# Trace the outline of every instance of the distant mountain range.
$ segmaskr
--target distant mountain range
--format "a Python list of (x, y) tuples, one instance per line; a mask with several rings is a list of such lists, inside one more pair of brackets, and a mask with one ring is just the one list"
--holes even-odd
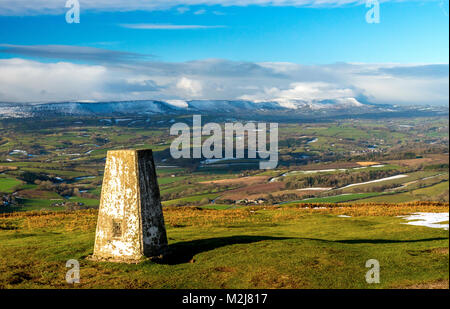
[(0, 103), (0, 118), (15, 118), (73, 116), (121, 116), (126, 115), (131, 116), (179, 114), (197, 114), (239, 116), (251, 115), (256, 116), (304, 117), (329, 117), (371, 114), (400, 114), (404, 113), (425, 114), (448, 114), (448, 107), (413, 106), (381, 105), (361, 102), (354, 99), (346, 100), (328, 100), (308, 102), (302, 101), (291, 101), (287, 104), (282, 102), (258, 102), (239, 100), (207, 100), (173, 101), (142, 100), (136, 101), (101, 102), (70, 102), (48, 103)]

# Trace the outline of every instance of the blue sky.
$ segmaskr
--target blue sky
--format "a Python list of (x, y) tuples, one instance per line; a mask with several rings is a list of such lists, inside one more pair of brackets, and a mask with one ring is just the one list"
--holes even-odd
[[(81, 4), (80, 24), (66, 24), (64, 11), (50, 15), (24, 16), (0, 16), (0, 33), (1, 43), (24, 45), (38, 45), (47, 44), (91, 46), (154, 55), (162, 61), (183, 61), (210, 58), (251, 61), (282, 61), (309, 64), (321, 64), (337, 62), (354, 62), (447, 63), (449, 54), (448, 37), (448, 17), (438, 1), (380, 3), (380, 24), (368, 24), (365, 20), (365, 15), (368, 10), (364, 5), (348, 5), (343, 7), (321, 8), (258, 6), (252, 5), (244, 7), (200, 6), (178, 6), (160, 11), (107, 12), (84, 10)], [(121, 24), (161, 24), (184, 25), (223, 26), (218, 28), (165, 30), (133, 29), (123, 28)]]
[[(382, 91), (408, 93), (406, 87), (424, 87), (420, 101), (411, 103), (447, 104), (448, 98), (448, 67), (449, 47), (448, 0), (424, 1), (380, 1), (380, 23), (367, 23), (365, 1), (339, 0), (318, 1), (310, 0), (261, 0), (262, 5), (254, 5), (252, 0), (211, 1), (201, 0), (116, 0), (80, 1), (81, 11), (80, 24), (68, 24), (65, 20), (65, 0), (25, 1), (1, 0), (0, 10), (0, 73), (20, 74), (22, 68), (42, 71), (54, 69), (56, 65), (71, 64), (74, 71), (86, 69), (98, 79), (110, 73), (120, 74), (123, 79), (99, 83), (98, 89), (82, 89), (60, 93), (41, 84), (34, 89), (21, 89), (24, 85), (13, 85), (17, 92), (0, 88), (0, 101), (67, 100), (105, 100), (111, 97), (99, 94), (112, 85), (121, 84), (125, 90), (117, 96), (121, 98), (200, 99), (303, 100), (318, 100), (323, 98), (315, 96), (305, 97), (295, 89), (319, 90), (334, 93), (338, 90), (353, 90), (352, 97), (363, 96), (380, 103), (408, 103), (408, 96), (404, 99), (382, 95)], [(376, 83), (386, 77), (387, 68), (399, 89), (386, 89), (387, 85), (369, 86), (368, 74)], [(248, 91), (224, 91), (221, 95), (220, 89), (237, 86), (228, 79), (244, 76)], [(401, 74), (392, 67), (415, 68)], [(124, 91), (133, 83), (138, 84), (130, 87), (143, 91)], [(207, 76), (212, 74), (210, 70), (214, 70), (214, 84)], [(28, 91), (30, 95), (20, 96), (20, 91)], [(259, 74), (254, 71), (255, 66), (259, 66)], [(130, 76), (142, 76), (136, 81)], [(335, 76), (329, 70), (337, 70)], [(308, 79), (305, 72), (314, 77)]]

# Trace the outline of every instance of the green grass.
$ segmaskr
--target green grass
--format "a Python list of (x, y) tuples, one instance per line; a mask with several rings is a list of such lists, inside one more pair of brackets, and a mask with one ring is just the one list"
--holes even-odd
[(18, 206), (13, 207), (14, 211), (28, 211), (45, 209), (50, 210), (57, 210), (57, 208), (50, 206), (54, 203), (58, 201), (54, 200), (46, 199), (23, 199), (19, 198), (18, 201)]
[(23, 168), (20, 170), (24, 171), (28, 171), (38, 173), (42, 173), (50, 175), (54, 175), (62, 177), (62, 178), (67, 177), (73, 178), (77, 177), (81, 177), (86, 175), (86, 173), (81, 171), (61, 170), (57, 170), (38, 168), (39, 167), (34, 168), (30, 168), (26, 167), (28, 168)]
[(162, 167), (157, 167), (156, 169), (158, 176), (163, 175), (172, 174), (182, 172), (186, 170), (182, 168)]
[(175, 182), (180, 181), (186, 178), (186, 176), (180, 176), (178, 177), (158, 177), (158, 184), (161, 185), (169, 184)]
[[(19, 200), (19, 204), (23, 206), (46, 206), (52, 206), (50, 205), (56, 202), (49, 199), (17, 199)], [(63, 200), (62, 197), (61, 200)]]
[(5, 176), (6, 175), (0, 175), (0, 192), (6, 193), (10, 193), (14, 192), (16, 188), (20, 186), (22, 183), (21, 181), (14, 178)]
[(297, 201), (292, 201), (284, 204), (298, 203), (300, 202), (315, 203), (337, 203), (344, 202), (353, 201), (365, 198), (376, 196), (383, 194), (384, 193), (379, 193), (373, 192), (375, 193), (364, 193), (350, 194), (331, 196), (328, 197), (310, 198)]
[(43, 210), (41, 209), (50, 210), (64, 210), (64, 207), (56, 207), (51, 205), (55, 203), (64, 201), (69, 202), (79, 202), (83, 203), (83, 206), (94, 207), (98, 207), (99, 203), (99, 199), (92, 199), (77, 197), (72, 197), (68, 199), (63, 199), (65, 198), (60, 197), (55, 194), (54, 199), (38, 199), (22, 198), (18, 198), (18, 206), (8, 208), (6, 212), (11, 211), (22, 211)]
[(437, 195), (441, 193), (445, 190), (448, 190), (449, 188), (449, 181), (446, 181), (429, 187), (418, 189), (413, 191), (413, 194), (418, 195), (433, 196)]
[[(316, 213), (287, 208), (282, 210), (259, 210), (253, 213), (242, 210), (216, 211), (207, 210), (177, 215), (182, 224), (175, 224), (174, 213), (165, 213), (170, 248), (176, 253), (170, 263), (159, 264), (149, 261), (138, 264), (121, 264), (89, 261), (84, 258), (93, 251), (96, 215), (83, 213), (60, 217), (0, 218), (0, 288), (72, 288), (65, 282), (66, 260), (73, 259), (80, 261), (81, 273), (79, 288), (313, 288), (392, 288), (407, 285), (447, 280), (449, 276), (448, 241), (449, 231), (424, 227), (405, 225), (402, 218), (383, 216), (368, 216), (341, 218), (334, 214)], [(377, 259), (381, 264), (380, 284), (367, 284), (365, 280), (366, 269), (365, 264), (368, 259)], [(193, 223), (203, 218), (202, 224)], [(234, 217), (235, 212), (243, 216)]]
[(192, 185), (176, 185), (168, 188), (164, 187), (161, 187), (160, 189), (160, 193), (163, 194), (169, 193), (180, 192), (186, 189), (191, 188), (194, 186)]
[(407, 192), (395, 194), (384, 195), (370, 198), (362, 200), (364, 202), (383, 202), (398, 203), (415, 201), (430, 200), (434, 200), (432, 198), (444, 193), (447, 189), (447, 199), (448, 197), (449, 181), (445, 181), (435, 185), (428, 187), (414, 190)]
[(198, 202), (205, 198), (207, 198), (211, 200), (216, 198), (221, 195), (217, 193), (211, 193), (207, 194), (204, 194), (186, 197), (162, 202), (163, 205), (166, 206), (170, 206), (177, 205), (184, 202)]
[(17, 189), (24, 190), (28, 190), (35, 189), (39, 186), (35, 184), (23, 184)]
[(94, 189), (90, 190), (89, 189), (89, 193), (91, 193), (95, 195), (100, 196), (101, 194), (102, 186), (99, 186)]
[[(407, 173), (407, 177), (381, 181), (382, 182), (375, 182), (373, 183), (354, 186), (342, 189), (343, 193), (349, 193), (354, 192), (360, 190), (365, 190), (369, 191), (371, 187), (372, 188), (389, 185), (401, 185), (410, 182), (420, 180), (424, 178), (434, 176), (440, 174), (436, 172), (428, 172), (421, 171), (417, 172)], [(426, 181), (437, 181), (432, 178)], [(449, 177), (444, 175), (443, 175), (440, 177)]]
[(99, 205), (99, 199), (91, 199), (79, 197), (71, 197), (67, 200), (70, 202), (80, 202), (84, 204), (83, 206), (96, 207), (100, 206)]
[(201, 206), (200, 207), (204, 209), (222, 210), (228, 209), (237, 208), (236, 205), (220, 204), (210, 204)]

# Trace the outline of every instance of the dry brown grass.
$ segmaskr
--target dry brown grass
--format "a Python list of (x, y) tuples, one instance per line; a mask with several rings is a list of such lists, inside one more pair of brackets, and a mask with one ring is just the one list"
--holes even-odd
[(9, 171), (16, 170), (19, 168), (15, 166), (4, 166), (0, 165), (0, 173), (5, 171)]
[[(449, 212), (449, 203), (433, 202), (411, 202), (413, 203), (389, 204), (370, 203), (366, 204), (297, 204), (281, 206), (254, 206), (236, 209), (221, 210), (205, 209), (194, 207), (164, 207), (164, 216), (166, 224), (173, 228), (190, 226), (195, 227), (219, 226), (226, 227), (236, 224), (267, 223), (274, 223), (301, 218), (307, 214), (316, 213), (343, 215), (348, 215), (353, 217), (364, 216), (396, 216), (409, 214), (415, 212)], [(21, 212), (0, 214), (0, 229), (10, 229), (24, 228), (30, 230), (52, 228), (68, 231), (86, 231), (95, 229), (97, 221), (97, 210), (89, 210), (50, 212)], [(266, 216), (266, 210), (272, 213)]]
[(25, 228), (30, 230), (34, 229), (53, 228), (60, 228), (66, 231), (77, 231), (75, 230), (87, 231), (95, 228), (97, 221), (97, 210), (91, 210), (69, 211), (47, 212), (39, 212), (35, 211), (27, 212), (19, 212), (0, 214), (0, 226), (6, 225), (9, 222), (15, 222), (14, 228), (20, 227)]
[(447, 279), (441, 279), (443, 280), (439, 280), (428, 282), (419, 283), (413, 284), (408, 284), (395, 287), (393, 288), (404, 289), (449, 289), (449, 280)]
[(443, 154), (430, 154), (423, 158), (413, 159), (399, 160), (395, 160), (385, 161), (385, 163), (403, 166), (416, 168), (423, 164), (448, 164), (449, 162), (449, 155)]
[(442, 248), (437, 248), (432, 250), (433, 253), (440, 254), (448, 255), (449, 253), (449, 249), (448, 247), (444, 248), (446, 247)]
[[(58, 196), (55, 193), (43, 190), (25, 189), (27, 190), (23, 190), (19, 191), (20, 196), (24, 198), (37, 199), (55, 198)], [(60, 197), (61, 200), (64, 198)]]
[(363, 166), (368, 166), (380, 164), (379, 162), (369, 161), (364, 161), (360, 162), (356, 162), (358, 165)]
[(395, 216), (406, 215), (415, 212), (449, 212), (449, 202), (410, 202), (408, 203), (399, 203), (395, 204), (387, 203), (357, 203), (353, 204), (349, 203), (335, 204), (330, 203), (310, 204), (305, 203), (303, 204), (293, 204), (295, 208), (305, 209), (310, 212), (315, 212), (320, 211), (324, 213), (331, 213), (339, 215), (360, 216)]
[[(290, 220), (298, 219), (310, 213), (319, 213), (341, 215), (348, 215), (353, 217), (362, 216), (394, 216), (405, 215), (415, 212), (449, 212), (449, 204), (437, 202), (412, 202), (414, 203), (390, 204), (376, 204), (378, 203), (365, 204), (300, 204), (285, 206), (253, 206), (239, 209), (217, 210), (209, 210), (193, 207), (172, 207), (164, 209), (165, 222), (172, 226), (227, 226), (239, 223), (275, 223)], [(272, 211), (270, 216), (264, 215), (264, 211)]]

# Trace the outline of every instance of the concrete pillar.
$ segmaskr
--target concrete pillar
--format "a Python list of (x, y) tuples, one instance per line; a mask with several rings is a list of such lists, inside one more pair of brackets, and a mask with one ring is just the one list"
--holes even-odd
[(108, 151), (102, 188), (96, 233), (93, 260), (107, 260), (115, 262), (138, 262), (144, 257), (157, 256), (166, 252), (167, 246), (167, 239), (163, 215), (152, 150), (119, 150), (115, 151)]

